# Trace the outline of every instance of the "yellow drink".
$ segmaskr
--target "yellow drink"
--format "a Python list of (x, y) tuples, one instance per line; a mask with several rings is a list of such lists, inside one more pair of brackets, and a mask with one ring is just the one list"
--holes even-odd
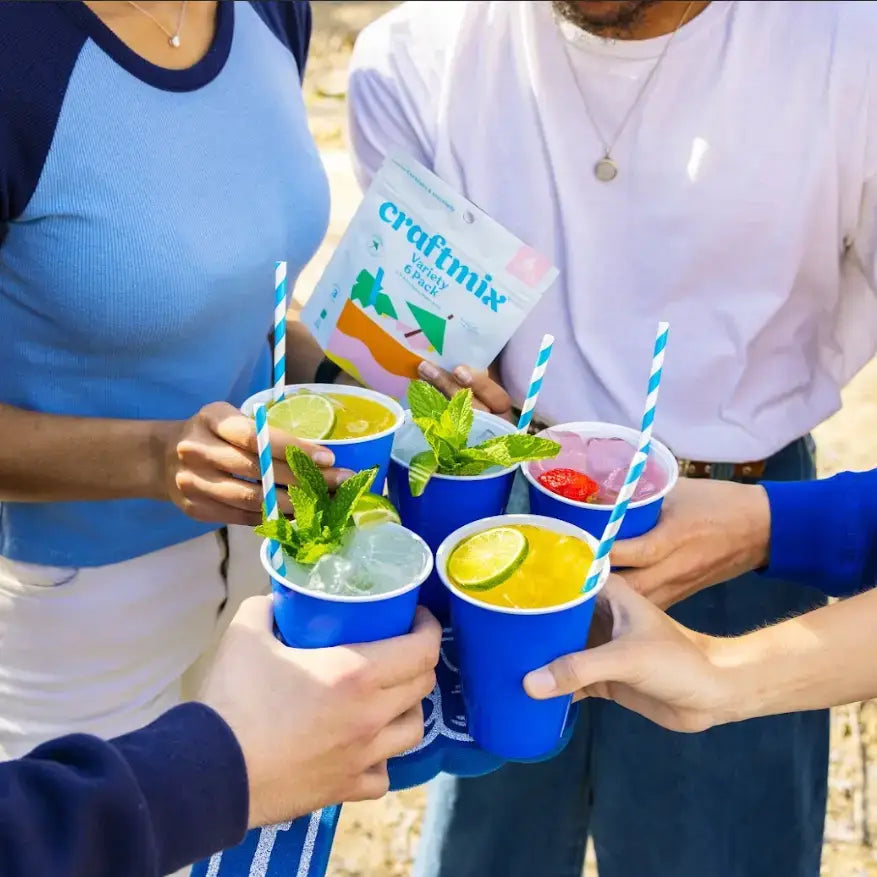
[(502, 583), (483, 590), (462, 588), (448, 571), (449, 579), (475, 601), (498, 606), (528, 609), (546, 608), (563, 604), (579, 597), (594, 554), (589, 545), (581, 539), (532, 525), (509, 525), (505, 526), (524, 535), (528, 544), (527, 553), (522, 563)]
[(347, 439), (367, 437), (391, 428), (395, 421), (395, 414), (379, 403), (369, 398), (339, 393), (325, 394), (334, 404), (336, 411), (335, 425), (328, 439)]
[(397, 417), (389, 408), (369, 398), (347, 393), (314, 393), (307, 390), (301, 390), (270, 406), (267, 415), (269, 425), (282, 429), (299, 438), (314, 440), (334, 440), (366, 438), (392, 428)]

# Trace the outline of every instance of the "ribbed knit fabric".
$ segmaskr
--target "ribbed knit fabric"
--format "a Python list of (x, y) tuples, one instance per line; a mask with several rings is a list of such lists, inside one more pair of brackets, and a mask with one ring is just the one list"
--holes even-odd
[(800, 582), (836, 596), (844, 596), (877, 585), (877, 469), (866, 472), (846, 472), (823, 480), (808, 482), (765, 482), (771, 510), (771, 539), (770, 564), (764, 573), (775, 578)]
[[(293, 279), (318, 246), (328, 222), (328, 183), (308, 127), (298, 78), (310, 30), (309, 8), (300, 3), (219, 3), (215, 40), (204, 59), (188, 70), (172, 71), (149, 64), (121, 43), (82, 3), (3, 3), (0, 11), (0, 403), (49, 413), (132, 419), (185, 419), (217, 399), (239, 405), (249, 394), (270, 384), (268, 337), (272, 321), (274, 260), (286, 259)], [(0, 554), (17, 560), (72, 567), (111, 564), (189, 539), (211, 528), (188, 519), (170, 503), (142, 500), (41, 504), (4, 503), (0, 508)]]

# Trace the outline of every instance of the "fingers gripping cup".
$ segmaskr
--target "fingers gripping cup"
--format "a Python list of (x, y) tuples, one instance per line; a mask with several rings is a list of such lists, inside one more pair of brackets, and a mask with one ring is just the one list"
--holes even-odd
[(596, 586), (583, 595), (581, 589), (597, 546), (597, 540), (578, 527), (563, 521), (534, 515), (505, 515), (474, 522), (450, 534), (439, 547), (436, 558), (438, 573), (450, 596), (452, 625), (457, 645), (463, 693), (472, 738), (486, 751), (511, 760), (537, 759), (557, 749), (569, 719), (571, 696), (539, 701), (530, 698), (522, 688), (525, 675), (565, 654), (582, 650), (586, 643), (597, 594), (609, 573), (607, 563)]
[[(522, 471), (527, 482), (531, 513), (565, 521), (581, 528), (593, 536), (600, 538), (611, 516), (616, 496), (623, 483), (640, 437), (639, 431), (618, 425), (595, 422), (576, 422), (563, 424), (540, 432), (540, 436), (556, 439), (563, 449), (555, 460), (523, 464)], [(628, 507), (617, 538), (626, 539), (642, 535), (656, 526), (664, 498), (673, 488), (678, 478), (678, 465), (675, 457), (666, 446), (653, 439), (646, 470)], [(580, 476), (583, 484), (593, 487), (593, 493), (589, 495), (587, 486), (579, 488), (577, 483), (567, 480), (568, 491), (560, 487), (551, 488), (551, 474), (564, 473), (570, 479)], [(583, 501), (574, 496), (587, 496)]]
[(257, 404), (268, 404), (268, 421), (270, 426), (282, 429), (299, 438), (327, 447), (335, 454), (335, 467), (357, 472), (377, 466), (379, 470), (372, 487), (372, 492), (383, 493), (394, 436), (404, 422), (404, 413), (400, 405), (390, 397), (365, 388), (330, 384), (300, 384), (286, 386), (284, 400), (272, 405), (274, 390), (265, 390), (247, 399), (242, 406), (242, 413), (252, 417)]

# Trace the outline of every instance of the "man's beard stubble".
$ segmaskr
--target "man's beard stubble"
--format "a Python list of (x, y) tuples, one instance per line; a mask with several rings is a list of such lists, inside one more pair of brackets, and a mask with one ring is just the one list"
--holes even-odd
[[(606, 12), (589, 12), (588, 8), (575, 0), (552, 0), (552, 5), (556, 14), (562, 19), (581, 29), (602, 37), (629, 38), (634, 28), (641, 20), (648, 7), (654, 5), (659, 0), (622, 0), (622, 2), (605, 2)], [(588, 3), (587, 7), (598, 7), (604, 4)]]

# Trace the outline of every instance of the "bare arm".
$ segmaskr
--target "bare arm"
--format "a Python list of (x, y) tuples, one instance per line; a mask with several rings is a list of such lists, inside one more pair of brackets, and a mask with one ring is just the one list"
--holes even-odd
[(725, 682), (728, 692), (727, 714), (731, 720), (796, 711), (817, 709), (864, 700), (877, 696), (877, 641), (873, 635), (877, 618), (877, 590), (872, 590), (801, 616), (738, 638), (710, 641), (710, 657)]
[(569, 693), (611, 699), (665, 727), (682, 731), (698, 731), (712, 726), (760, 716), (823, 708), (877, 697), (877, 642), (873, 634), (877, 608), (877, 589), (746, 635), (727, 639), (702, 635), (678, 624), (614, 575), (600, 595), (595, 620), (597, 647), (563, 657), (528, 676), (524, 684), (529, 694), (540, 699)]
[(37, 502), (131, 498), (168, 499), (164, 482), (164, 455), (167, 444), (180, 430), (181, 422), (123, 420), (51, 415), (0, 404), (0, 497), (0, 501)]
[[(262, 501), (255, 427), (253, 421), (227, 402), (210, 403), (186, 421), (143, 421), (49, 415), (0, 404), (0, 502), (48, 502), (142, 498), (171, 501), (193, 519), (208, 522), (254, 525), (260, 522)], [(285, 459), (285, 448), (293, 443), (305, 450), (324, 471), (324, 476), (333, 490), (349, 473), (331, 467), (335, 459), (332, 452), (272, 428), (270, 434), (275, 476), (280, 485), (295, 483)], [(277, 501), (285, 515), (292, 512), (288, 497), (280, 490)]]

